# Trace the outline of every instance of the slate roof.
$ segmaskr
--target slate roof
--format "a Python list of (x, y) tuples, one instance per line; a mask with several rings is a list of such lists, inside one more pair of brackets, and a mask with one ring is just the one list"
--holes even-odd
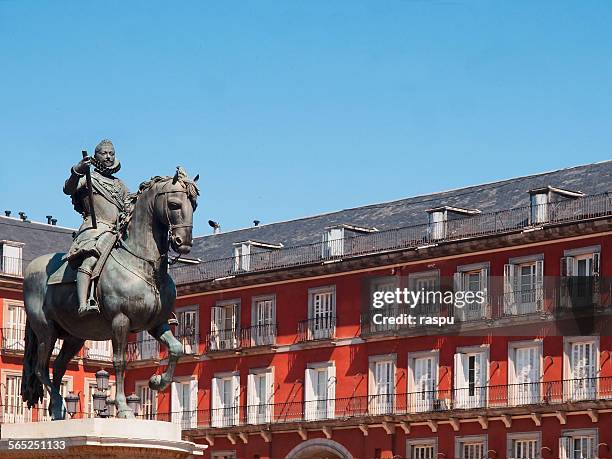
[(22, 257), (24, 261), (24, 267), (28, 262), (41, 255), (53, 252), (66, 252), (69, 248), (72, 241), (72, 237), (73, 229), (34, 222), (25, 222), (20, 219), (0, 216), (0, 240), (7, 240), (19, 242), (23, 242)]
[(428, 217), (427, 210), (439, 206), (451, 206), (470, 209), (477, 209), (483, 212), (491, 212), (530, 205), (529, 190), (550, 186), (592, 195), (612, 191), (612, 160), (485, 184), (349, 209), (288, 221), (266, 224), (254, 227), (204, 236), (196, 237), (189, 258), (198, 258), (204, 261), (233, 257), (233, 243), (250, 240), (263, 241), (269, 243), (281, 243), (286, 247), (321, 242), (322, 235), (326, 227), (344, 224), (375, 228), (383, 230), (427, 223)]

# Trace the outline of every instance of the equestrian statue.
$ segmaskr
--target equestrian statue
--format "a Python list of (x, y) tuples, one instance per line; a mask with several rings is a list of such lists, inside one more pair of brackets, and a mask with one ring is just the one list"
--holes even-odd
[[(52, 253), (35, 258), (25, 270), (23, 288), (26, 312), (25, 351), (21, 392), (22, 398), (30, 408), (42, 401), (45, 387), (50, 394), (49, 413), (54, 421), (66, 417), (65, 404), (60, 392), (60, 386), (69, 362), (80, 350), (86, 340), (112, 340), (116, 387), (115, 399), (117, 418), (133, 418), (134, 414), (127, 404), (124, 386), (128, 334), (145, 330), (168, 349), (168, 365), (163, 373), (153, 375), (148, 382), (152, 390), (164, 390), (171, 383), (176, 364), (183, 351), (182, 345), (172, 333), (169, 324), (176, 296), (175, 284), (168, 273), (170, 248), (180, 256), (191, 251), (193, 218), (199, 192), (196, 183), (199, 178), (189, 179), (184, 169), (178, 166), (174, 176), (156, 176), (142, 183), (136, 193), (130, 194), (122, 181), (113, 175), (121, 168), (111, 141), (103, 140), (96, 148), (92, 159), (83, 151), (83, 159), (71, 169), (71, 173), (64, 186), (64, 192), (72, 197), (73, 206), (83, 217), (83, 223), (76, 233), (68, 253)], [(53, 364), (53, 381), (49, 373), (50, 356), (58, 339), (63, 339), (62, 347)]]

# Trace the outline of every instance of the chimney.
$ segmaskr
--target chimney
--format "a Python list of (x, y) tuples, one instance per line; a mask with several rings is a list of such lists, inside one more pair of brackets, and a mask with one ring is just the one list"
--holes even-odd
[(21, 211), (18, 213), (21, 219), (21, 220), (25, 222), (27, 219), (27, 214), (26, 216), (25, 212)]
[(56, 218), (52, 218), (51, 221), (51, 225), (54, 226), (56, 225), (58, 220)]
[(5, 210), (4, 213), (5, 211), (5, 216), (8, 217), (10, 217), (11, 213), (11, 210)]
[(52, 215), (48, 215), (46, 216), (47, 222), (47, 224), (51, 225), (51, 224), (53, 217)]
[(258, 227), (260, 223), (260, 220), (254, 220), (253, 223), (255, 227)]

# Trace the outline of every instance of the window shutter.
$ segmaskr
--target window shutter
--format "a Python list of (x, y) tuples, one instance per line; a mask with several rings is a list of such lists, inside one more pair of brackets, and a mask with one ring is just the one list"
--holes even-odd
[(484, 292), (485, 302), (481, 305), (482, 311), (481, 309), (482, 317), (489, 317), (488, 308), (489, 303), (488, 298), (488, 286), (489, 288), (488, 268), (481, 268), (480, 275), (480, 289)]
[[(463, 291), (463, 273), (459, 272), (455, 272), (453, 276), (454, 290), (455, 293)], [(456, 307), (453, 303), (454, 312), (454, 316), (460, 321), (465, 321), (465, 307), (460, 307), (462, 308)]]
[(174, 381), (171, 385), (171, 417), (173, 423), (180, 423), (182, 415), (182, 408), (180, 405), (180, 396), (179, 391), (181, 390), (180, 383)]
[(212, 394), (211, 403), (212, 411), (211, 415), (212, 427), (220, 427), (222, 423), (222, 415), (221, 390), (222, 378), (212, 378)]
[(196, 427), (197, 421), (198, 397), (198, 383), (197, 379), (193, 379), (195, 380), (190, 380), (190, 406), (186, 408), (190, 411), (189, 417), (190, 421), (190, 425), (192, 428)]
[(306, 420), (316, 419), (316, 406), (314, 386), (314, 374), (315, 370), (311, 369), (306, 369), (305, 372), (304, 397), (305, 403), (305, 411), (304, 416)]
[(504, 303), (505, 313), (513, 315), (517, 313), (516, 307), (515, 294), (514, 269), (514, 265), (510, 264), (504, 264)]
[(327, 230), (323, 233), (322, 238), (322, 253), (321, 255), (324, 259), (329, 257), (330, 256), (329, 243), (329, 233)]
[(247, 415), (249, 424), (255, 424), (257, 411), (256, 405), (259, 405), (258, 395), (256, 392), (256, 385), (255, 381), (256, 375), (252, 373), (249, 373), (247, 379)]
[(593, 274), (592, 283), (593, 281), (592, 288), (592, 297), (593, 303), (595, 307), (600, 307), (600, 252), (593, 252)]
[(570, 446), (570, 438), (568, 437), (560, 437), (559, 440), (559, 458), (562, 459), (571, 459), (569, 458)]
[(543, 311), (544, 283), (544, 268), (543, 266), (544, 260), (537, 260), (536, 262), (535, 271), (536, 307), (538, 311)]
[(232, 386), (233, 398), (232, 403), (233, 401), (232, 409), (233, 407), (232, 414), (233, 424), (236, 425), (238, 424), (238, 418), (240, 402), (240, 376), (235, 374), (232, 378)]
[(560, 261), (561, 265), (560, 270), (561, 277), (560, 278), (560, 302), (562, 307), (571, 307), (569, 283), (570, 279), (568, 278), (573, 275), (573, 257), (562, 257)]
[(327, 418), (335, 418), (335, 410), (336, 376), (336, 369), (334, 365), (332, 365), (327, 368), (328, 383), (327, 398)]

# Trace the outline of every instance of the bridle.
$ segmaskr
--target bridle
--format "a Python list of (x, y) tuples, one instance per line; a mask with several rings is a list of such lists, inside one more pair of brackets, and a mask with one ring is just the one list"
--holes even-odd
[[(174, 240), (174, 230), (178, 228), (193, 228), (193, 224), (173, 224), (170, 218), (168, 204), (168, 194), (177, 193), (181, 193), (188, 194), (186, 190), (179, 190), (165, 191), (164, 189), (168, 182), (166, 182), (163, 186), (161, 190), (156, 193), (153, 199), (153, 206), (155, 207), (158, 197), (163, 196), (165, 200), (164, 205), (166, 221), (166, 224), (168, 228), (167, 235), (167, 243), (164, 252), (160, 253), (159, 259), (151, 259), (136, 253), (129, 247), (127, 243), (120, 238), (119, 241), (122, 246), (131, 254), (137, 258), (147, 262), (155, 269), (155, 265), (162, 259), (169, 256), (168, 255), (171, 240)], [(169, 260), (167, 264), (172, 265), (178, 261), (182, 254), (179, 253), (177, 257)]]

